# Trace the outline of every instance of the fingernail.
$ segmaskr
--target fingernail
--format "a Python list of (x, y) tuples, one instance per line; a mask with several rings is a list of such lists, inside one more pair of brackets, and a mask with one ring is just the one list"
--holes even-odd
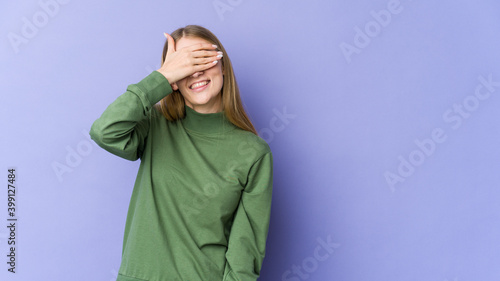
[(211, 45), (215, 48), (217, 48), (217, 45)]
[(218, 52), (217, 58), (218, 57), (219, 58), (223, 57), (223, 53), (222, 52)]
[(215, 64), (219, 61), (217, 60), (213, 61), (213, 64)]
[(164, 35), (168, 40), (168, 37), (166, 33), (164, 31)]

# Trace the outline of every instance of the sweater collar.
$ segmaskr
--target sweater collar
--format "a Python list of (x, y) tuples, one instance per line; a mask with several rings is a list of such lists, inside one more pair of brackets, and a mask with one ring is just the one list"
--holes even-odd
[(237, 128), (226, 118), (224, 111), (216, 113), (200, 113), (196, 111), (189, 106), (185, 105), (185, 116), (182, 120), (182, 123), (186, 129), (197, 132), (207, 134), (216, 133), (220, 133), (228, 131)]

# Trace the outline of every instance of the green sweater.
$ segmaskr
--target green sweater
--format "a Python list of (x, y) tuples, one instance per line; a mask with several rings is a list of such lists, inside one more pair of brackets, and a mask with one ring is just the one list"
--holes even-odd
[(128, 211), (124, 234), (121, 264), (117, 281), (131, 281), (146, 280), (151, 281), (196, 280), (209, 281), (258, 280), (264, 257), (270, 217), (273, 175), (272, 168), (272, 154), (267, 143), (252, 133), (241, 129), (229, 122), (223, 112), (207, 114), (198, 113), (186, 105), (186, 118), (172, 122), (164, 118), (155, 104), (173, 91), (168, 81), (160, 72), (154, 71), (138, 83), (129, 85), (126, 92), (117, 98), (92, 125), (89, 136), (101, 147), (114, 155), (133, 161), (141, 159)]

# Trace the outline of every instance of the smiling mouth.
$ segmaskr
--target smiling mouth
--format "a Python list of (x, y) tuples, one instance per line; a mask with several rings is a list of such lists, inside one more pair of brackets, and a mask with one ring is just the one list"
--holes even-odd
[(189, 89), (195, 90), (203, 87), (209, 84), (210, 82), (210, 80), (204, 80), (206, 81), (201, 81), (194, 83), (188, 87), (191, 88)]

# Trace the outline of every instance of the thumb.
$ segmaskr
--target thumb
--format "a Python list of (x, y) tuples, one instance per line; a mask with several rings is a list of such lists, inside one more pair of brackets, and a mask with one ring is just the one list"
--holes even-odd
[(167, 49), (167, 55), (172, 53), (175, 52), (175, 43), (174, 39), (169, 35), (170, 34), (164, 33), (165, 37), (166, 37), (168, 42)]

